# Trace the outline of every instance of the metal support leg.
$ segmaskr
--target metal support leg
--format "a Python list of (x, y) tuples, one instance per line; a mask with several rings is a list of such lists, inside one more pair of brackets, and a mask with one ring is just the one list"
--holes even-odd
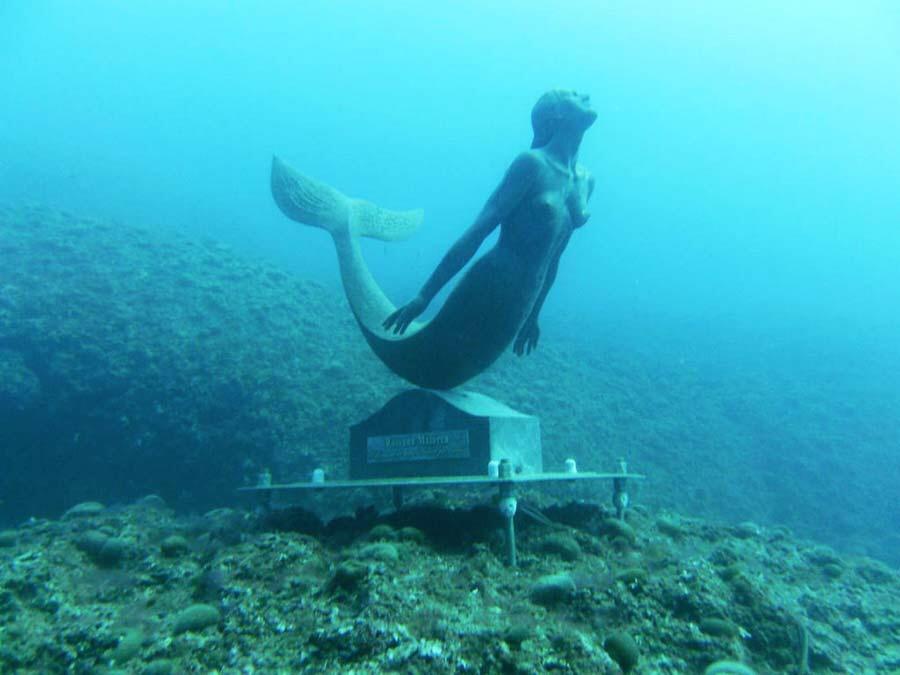
[[(613, 496), (612, 500), (616, 513), (617, 520), (625, 520), (625, 512), (629, 503), (629, 497), (626, 486), (627, 478), (615, 478), (613, 481)], [(621, 474), (627, 474), (627, 465), (623, 457), (618, 460), (619, 465), (618, 469)]]
[[(273, 495), (273, 490), (261, 489), (257, 494), (257, 508), (260, 513), (265, 516), (271, 513), (272, 509)], [(269, 488), (272, 484), (272, 474), (268, 468), (264, 468), (259, 474), (257, 480), (257, 487), (262, 488)]]
[(507, 561), (509, 566), (514, 568), (517, 567), (517, 554), (514, 519), (513, 515), (507, 516)]
[(514, 519), (517, 508), (517, 502), (513, 490), (514, 486), (511, 481), (512, 473), (512, 465), (505, 459), (500, 461), (499, 472), (499, 479), (511, 482), (501, 483), (499, 507), (501, 514), (506, 520), (507, 560), (509, 567), (517, 567), (517, 555)]

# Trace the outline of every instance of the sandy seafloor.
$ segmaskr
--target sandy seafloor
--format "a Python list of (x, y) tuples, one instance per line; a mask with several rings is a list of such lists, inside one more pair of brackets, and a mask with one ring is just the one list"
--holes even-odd
[[(303, 281), (219, 245), (35, 207), (0, 211), (0, 525), (0, 672), (592, 672), (693, 673), (725, 658), (760, 672), (900, 672), (900, 619), (891, 476), (862, 472), (845, 450), (852, 442), (875, 458), (897, 435), (896, 394), (853, 414), (854, 434), (822, 390), (788, 371), (775, 383), (747, 367), (736, 380), (608, 340), (587, 351), (574, 339), (545, 337), (537, 353), (523, 361), (507, 356), (471, 386), (541, 419), (547, 467), (574, 455), (583, 469), (611, 469), (620, 455), (649, 479), (635, 490), (626, 526), (609, 518), (607, 492), (551, 490), (521, 495), (551, 521), (540, 523), (520, 514), (520, 566), (505, 567), (501, 526), (493, 506), (472, 510), (478, 496), (432, 490), (417, 492), (397, 515), (385, 497), (360, 492), (341, 500), (313, 499), (305, 505), (324, 518), (346, 516), (327, 525), (305, 510), (264, 514), (234, 491), (268, 467), (280, 481), (298, 479), (319, 465), (332, 477), (346, 473), (346, 429), (403, 388), (368, 352), (337, 289)], [(783, 452), (765, 455), (759, 430)]]

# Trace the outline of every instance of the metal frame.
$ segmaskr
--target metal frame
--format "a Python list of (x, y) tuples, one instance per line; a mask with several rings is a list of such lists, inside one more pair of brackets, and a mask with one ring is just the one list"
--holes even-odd
[(454, 476), (406, 477), (375, 479), (341, 480), (328, 480), (318, 483), (309, 481), (279, 484), (261, 485), (238, 488), (244, 492), (268, 492), (301, 490), (344, 489), (383, 487), (411, 487), (451, 485), (499, 486), (505, 484), (592, 480), (611, 480), (644, 479), (645, 475), (632, 473), (566, 472), (550, 472), (537, 474), (513, 475), (508, 478), (484, 476)]
[[(239, 491), (259, 494), (266, 506), (270, 506), (273, 493), (310, 490), (331, 490), (366, 488), (392, 488), (394, 505), (399, 511), (403, 502), (402, 487), (444, 486), (478, 486), (499, 488), (499, 508), (506, 521), (507, 561), (511, 567), (517, 566), (517, 559), (514, 520), (517, 506), (514, 490), (516, 484), (587, 481), (592, 480), (613, 480), (613, 501), (618, 519), (623, 519), (628, 505), (627, 480), (643, 480), (645, 475), (628, 472), (624, 460), (619, 460), (620, 472), (611, 473), (566, 471), (532, 474), (513, 474), (511, 464), (503, 459), (498, 466), (498, 476), (450, 476), (408, 477), (327, 481), (319, 480), (271, 485), (268, 473), (262, 475), (260, 485), (239, 488)], [(263, 478), (268, 475), (268, 481)]]

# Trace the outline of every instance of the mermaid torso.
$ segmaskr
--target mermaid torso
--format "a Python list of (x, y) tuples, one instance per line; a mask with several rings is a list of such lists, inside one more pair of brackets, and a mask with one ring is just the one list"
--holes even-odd
[(510, 344), (529, 315), (544, 285), (550, 266), (559, 256), (574, 229), (584, 224), (588, 215), (585, 208), (589, 194), (588, 175), (580, 167), (573, 175), (543, 160), (542, 167), (523, 199), (501, 224), (500, 235), (495, 245), (471, 266), (457, 284), (436, 316), (417, 332), (401, 339), (386, 339), (363, 326), (366, 337), (373, 349), (395, 372), (417, 385), (430, 388), (445, 389), (459, 385), (482, 371), (497, 359)]

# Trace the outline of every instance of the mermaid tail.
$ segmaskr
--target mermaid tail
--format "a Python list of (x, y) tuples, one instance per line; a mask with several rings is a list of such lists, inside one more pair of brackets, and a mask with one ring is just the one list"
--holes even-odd
[(420, 226), (424, 214), (423, 210), (395, 211), (383, 209), (365, 200), (350, 198), (328, 185), (299, 173), (276, 156), (272, 162), (271, 187), (273, 196), (280, 209), (288, 218), (303, 224), (319, 227), (329, 232), (334, 240), (337, 251), (345, 294), (357, 319), (369, 332), (389, 339), (389, 333), (381, 328), (381, 322), (396, 309), (387, 298), (370, 273), (360, 251), (358, 236), (365, 236), (388, 241), (407, 238)]
[(503, 270), (483, 258), (475, 264), (455, 288), (438, 314), (429, 323), (413, 322), (402, 337), (382, 328), (382, 323), (396, 308), (388, 299), (372, 276), (361, 253), (358, 240), (361, 235), (389, 241), (409, 237), (423, 221), (423, 210), (390, 211), (364, 200), (347, 197), (334, 188), (299, 173), (274, 156), (271, 174), (272, 195), (281, 210), (290, 220), (328, 230), (334, 240), (345, 294), (364, 336), (377, 356), (394, 372), (417, 386), (436, 389), (448, 389), (463, 383), (489, 366), (507, 347), (524, 319), (525, 312), (520, 303), (510, 303), (505, 291), (507, 284), (496, 284), (497, 274), (503, 275)]
[(320, 227), (332, 233), (347, 229), (354, 235), (374, 238), (387, 241), (405, 239), (415, 232), (421, 224), (424, 216), (423, 210), (395, 211), (385, 209), (365, 200), (347, 197), (334, 188), (297, 172), (276, 156), (272, 162), (271, 182), (272, 192), (276, 202), (286, 216), (303, 224)]

